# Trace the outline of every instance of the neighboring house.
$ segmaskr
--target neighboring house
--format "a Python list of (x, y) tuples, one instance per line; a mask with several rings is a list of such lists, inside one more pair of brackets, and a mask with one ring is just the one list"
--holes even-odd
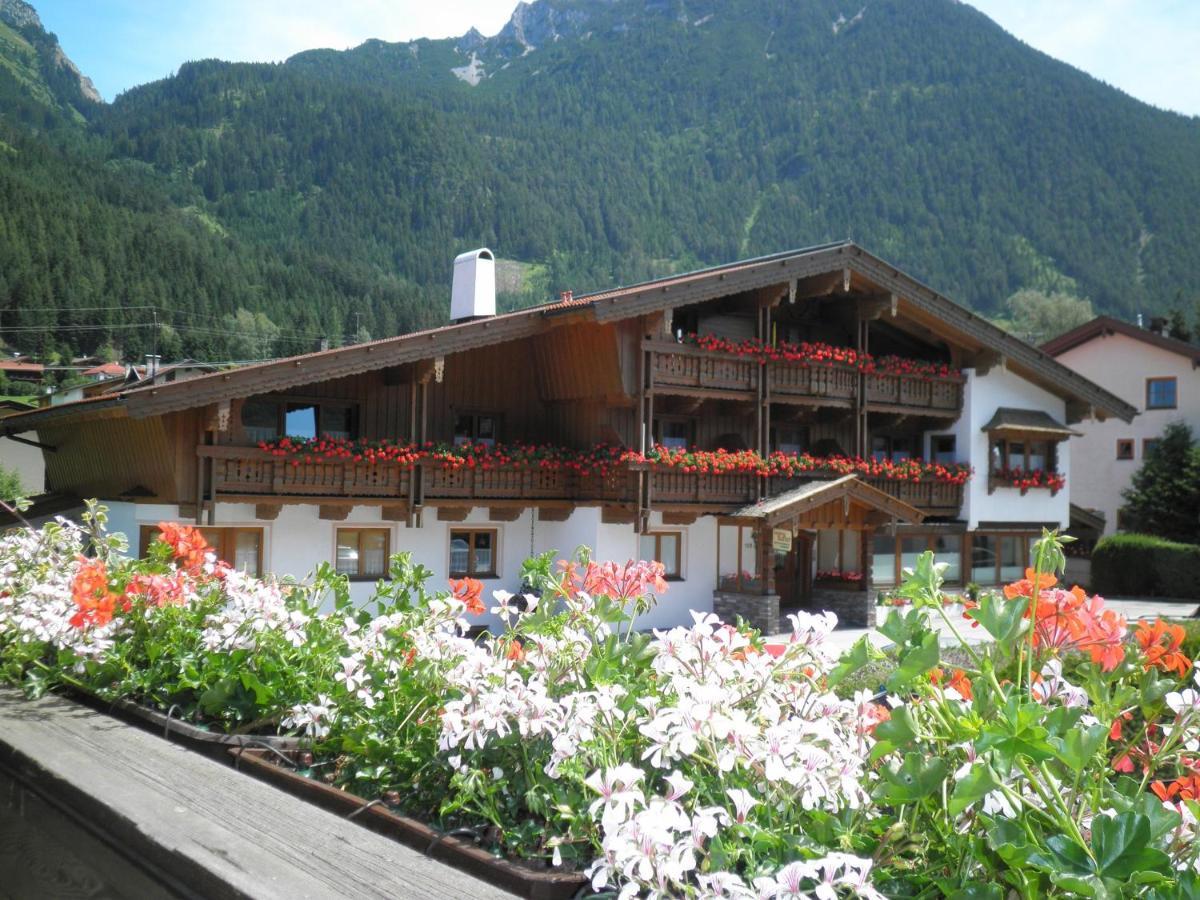
[[(36, 435), (32, 433), (16, 434), (17, 440), (9, 439), (0, 444), (0, 465), (9, 470), (15, 471), (19, 478), (23, 489), (30, 495), (41, 494), (44, 490), (45, 466), (41, 449), (36, 444)], [(27, 412), (34, 408), (34, 404), (9, 398), (0, 399), (0, 419), (19, 413)]]
[(1044, 344), (1042, 350), (1138, 409), (1138, 415), (1132, 422), (1098, 418), (1076, 426), (1083, 436), (1074, 441), (1075, 459), (1071, 500), (1075, 504), (1104, 514), (1106, 534), (1121, 529), (1122, 491), (1129, 487), (1132, 476), (1141, 466), (1148, 450), (1171, 422), (1181, 421), (1196, 429), (1200, 428), (1200, 347), (1103, 315)]
[[(492, 588), (520, 589), (520, 562), (533, 553), (589, 546), (598, 559), (659, 558), (674, 584), (656, 610), (638, 620), (639, 628), (681, 623), (690, 608), (743, 616), (770, 632), (778, 627), (778, 607), (834, 608), (849, 622), (865, 622), (874, 588), (889, 585), (929, 547), (947, 564), (950, 584), (1002, 582), (1020, 577), (1042, 527), (1063, 528), (1069, 519), (1072, 425), (1093, 412), (1129, 420), (1134, 407), (849, 242), (789, 252), (495, 315), (494, 260), (486, 249), (456, 259), (450, 326), (163, 384), (133, 385), (108, 395), (46, 409), (0, 424), (0, 433), (34, 429), (45, 446), (50, 489), (106, 501), (113, 525), (143, 547), (161, 519), (201, 522), (225, 559), (250, 569), (302, 575), (327, 560), (352, 577), (354, 597), (366, 599), (390, 552), (406, 550), (439, 577), (473, 575)], [(453, 466), (425, 444), (476, 446), (477, 464)], [(736, 458), (667, 460), (655, 447), (741, 452)], [(278, 443), (285, 436), (328, 436), (330, 450), (289, 451)]]
[(0, 372), (9, 382), (17, 382), (27, 385), (39, 385), (43, 380), (45, 373), (45, 367), (41, 364), (23, 360), (0, 360)]

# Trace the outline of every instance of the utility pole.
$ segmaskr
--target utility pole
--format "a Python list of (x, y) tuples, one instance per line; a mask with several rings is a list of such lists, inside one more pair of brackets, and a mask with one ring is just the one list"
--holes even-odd
[(156, 307), (152, 308), (153, 326), (152, 349), (152, 353), (155, 358), (158, 354), (158, 348), (159, 326)]

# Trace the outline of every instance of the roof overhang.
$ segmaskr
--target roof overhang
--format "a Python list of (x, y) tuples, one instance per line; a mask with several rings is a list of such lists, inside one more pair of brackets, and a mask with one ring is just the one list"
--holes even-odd
[(945, 339), (995, 355), (1011, 368), (1087, 411), (1131, 421), (1137, 409), (1036, 348), (1001, 329), (850, 242), (840, 242), (743, 261), (627, 287), (603, 291), (524, 310), (337, 349), (306, 354), (164, 384), (131, 387), (117, 395), (127, 400), (129, 416), (141, 418), (411, 363), (530, 337), (554, 326), (563, 315), (594, 322), (614, 322), (747, 291), (792, 284), (808, 277), (841, 273), (840, 283), (848, 286), (852, 279), (875, 291), (893, 295), (893, 308), (936, 328)]
[(990, 421), (981, 428), (983, 432), (997, 436), (1015, 439), (1062, 441), (1081, 434), (1060, 423), (1044, 411), (1004, 407), (1000, 407)]
[(856, 505), (885, 514), (893, 520), (909, 524), (920, 524), (926, 516), (922, 511), (862, 481), (854, 474), (832, 480), (811, 482), (759, 502), (745, 506), (727, 515), (729, 519), (760, 522), (770, 527), (792, 520), (832, 502), (842, 500), (847, 506)]

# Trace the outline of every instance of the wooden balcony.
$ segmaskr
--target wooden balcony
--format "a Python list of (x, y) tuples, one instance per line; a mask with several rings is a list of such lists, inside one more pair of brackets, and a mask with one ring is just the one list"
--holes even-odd
[(935, 378), (907, 375), (868, 374), (864, 377), (867, 405), (869, 410), (909, 412), (918, 411), (928, 415), (938, 415), (956, 418), (962, 408), (964, 379), (960, 377)]
[[(637, 462), (604, 475), (582, 475), (566, 469), (444, 467), (426, 460), (419, 464), (422, 471), (422, 496), (425, 502), (465, 505), (472, 500), (484, 507), (495, 501), (559, 502), (628, 505), (638, 503), (638, 472), (647, 473), (652, 507), (691, 506), (712, 510), (735, 508), (758, 500), (760, 488), (775, 496), (816, 478), (834, 477), (820, 474), (795, 479), (772, 478), (764, 485), (761, 476), (745, 473), (699, 474)], [(278, 457), (255, 447), (201, 446), (196, 449), (201, 459), (211, 460), (211, 490), (218, 496), (233, 501), (267, 499), (298, 502), (317, 502), (340, 499), (374, 502), (410, 500), (413, 489), (415, 467), (390, 462), (358, 463), (351, 460), (311, 460)], [(962, 507), (963, 486), (929, 480), (914, 482), (869, 477), (866, 482), (931, 515), (956, 516)]]
[(310, 462), (277, 456), (255, 447), (202, 446), (197, 449), (200, 457), (212, 460), (211, 487), (218, 494), (241, 496), (382, 498), (405, 498), (411, 491), (412, 469), (397, 463), (356, 463), (350, 460), (315, 460)]
[[(785, 361), (765, 361), (735, 354), (705, 350), (693, 345), (662, 341), (647, 341), (642, 345), (650, 354), (652, 383), (655, 392), (715, 399), (755, 399), (761, 378), (766, 378), (766, 394), (771, 402), (825, 406), (850, 407), (854, 405), (859, 387), (859, 371), (855, 367), (840, 364), (808, 365)], [(955, 418), (962, 409), (964, 380), (960, 377), (932, 378), (915, 375), (868, 374), (862, 377), (868, 409)]]
[(761, 367), (757, 359), (732, 354), (709, 351), (691, 345), (661, 342), (647, 342), (643, 345), (651, 351), (652, 378), (655, 389), (665, 392), (718, 398), (729, 397), (740, 399), (757, 391)]

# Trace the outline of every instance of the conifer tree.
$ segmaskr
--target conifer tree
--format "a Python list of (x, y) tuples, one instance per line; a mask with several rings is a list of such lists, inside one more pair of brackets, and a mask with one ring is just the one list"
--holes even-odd
[(1195, 447), (1190, 427), (1179, 421), (1169, 425), (1132, 479), (1130, 487), (1123, 492), (1126, 530), (1149, 534), (1184, 543), (1200, 543), (1200, 448)]

